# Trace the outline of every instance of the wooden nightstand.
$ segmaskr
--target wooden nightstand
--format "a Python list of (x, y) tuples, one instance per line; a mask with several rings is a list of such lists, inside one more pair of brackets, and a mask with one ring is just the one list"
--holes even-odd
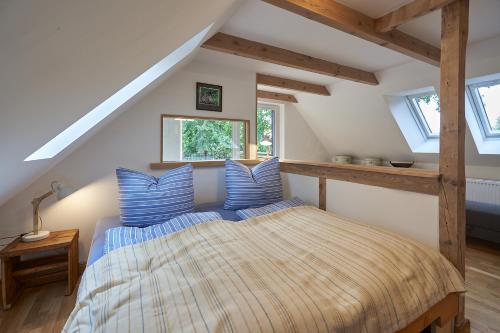
[[(66, 293), (66, 295), (70, 295), (73, 291), (77, 282), (79, 274), (78, 253), (78, 243), (79, 229), (74, 229), (70, 230), (58, 231), (51, 232), (48, 238), (39, 241), (28, 243), (23, 243), (19, 237), (3, 249), (0, 253), (0, 258), (2, 262), (2, 299), (4, 310), (10, 309), (17, 296), (22, 286), (33, 286), (56, 281), (67, 279), (68, 283)], [(62, 249), (67, 253), (33, 259), (21, 260), (21, 256), (53, 250)]]

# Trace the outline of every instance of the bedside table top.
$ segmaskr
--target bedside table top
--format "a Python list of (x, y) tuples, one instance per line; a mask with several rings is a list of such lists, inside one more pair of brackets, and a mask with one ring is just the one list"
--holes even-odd
[(4, 248), (0, 253), (0, 257), (11, 257), (23, 255), (29, 253), (47, 250), (49, 249), (60, 248), (65, 247), (70, 245), (74, 238), (78, 236), (79, 230), (77, 229), (72, 229), (68, 230), (56, 231), (51, 231), (49, 237), (45, 239), (33, 242), (22, 242), (20, 236)]

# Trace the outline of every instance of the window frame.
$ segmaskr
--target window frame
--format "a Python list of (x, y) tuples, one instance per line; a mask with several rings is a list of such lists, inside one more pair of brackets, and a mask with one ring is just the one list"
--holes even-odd
[(433, 91), (426, 91), (426, 92), (415, 94), (405, 96), (405, 100), (409, 109), (410, 109), (412, 115), (421, 133), (426, 140), (433, 139), (438, 139), (440, 134), (434, 134), (431, 130), (427, 120), (424, 115), (420, 107), (414, 99), (424, 96), (433, 95), (438, 95)]
[[(269, 109), (273, 111), (272, 114), (272, 149), (269, 156), (273, 157), (277, 156), (277, 134), (278, 136), (277, 127), (278, 113), (280, 109), (279, 105), (270, 103), (258, 102), (256, 110), (256, 117), (255, 130), (256, 140), (258, 140), (258, 108), (265, 109)], [(258, 146), (259, 142), (256, 142), (257, 149), (256, 150), (257, 158), (259, 158)]]
[(161, 163), (176, 162), (192, 162), (215, 161), (224, 161), (223, 159), (215, 160), (190, 160), (168, 161), (164, 160), (163, 151), (164, 153), (164, 144), (163, 140), (164, 126), (164, 118), (179, 118), (183, 119), (204, 120), (228, 121), (239, 122), (243, 123), (244, 127), (244, 136), (245, 136), (243, 153), (244, 159), (249, 159), (250, 132), (250, 120), (233, 118), (213, 117), (182, 115), (165, 114), (161, 114), (160, 121), (161, 125), (160, 134), (160, 159)]
[(500, 78), (495, 80), (490, 80), (469, 84), (468, 83), (466, 91), (470, 100), (474, 115), (477, 121), (480, 126), (482, 134), (485, 139), (496, 139), (500, 138), (500, 131), (493, 131), (490, 124), (488, 116), (483, 103), (479, 92), (479, 88), (486, 86), (496, 85), (500, 85)]

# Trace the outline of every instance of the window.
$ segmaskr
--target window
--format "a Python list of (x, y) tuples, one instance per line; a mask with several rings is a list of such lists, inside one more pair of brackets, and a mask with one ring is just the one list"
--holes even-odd
[(487, 137), (500, 137), (500, 80), (492, 81), (479, 83), (468, 86), (468, 93), (471, 99), (475, 113), (483, 130), (483, 134)]
[(211, 24), (168, 55), (115, 93), (92, 110), (76, 121), (36, 151), (27, 157), (24, 161), (31, 161), (51, 158), (55, 156), (111, 114), (137, 94), (149, 85), (167, 72), (190, 54), (201, 42), (210, 30), (213, 24)]
[(180, 116), (162, 115), (162, 161), (186, 161), (209, 160), (242, 159), (246, 158), (248, 135), (248, 120), (224, 119)]
[(434, 93), (425, 93), (416, 95), (408, 96), (407, 99), (411, 110), (423, 134), (428, 138), (436, 138), (439, 136), (440, 128), (440, 105), (439, 96)]
[(257, 154), (259, 158), (270, 156), (276, 156), (276, 114), (279, 106), (268, 104), (263, 104), (259, 103), (257, 109)]

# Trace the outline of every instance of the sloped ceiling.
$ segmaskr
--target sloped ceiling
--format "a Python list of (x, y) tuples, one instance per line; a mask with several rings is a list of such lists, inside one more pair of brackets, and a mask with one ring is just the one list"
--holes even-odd
[[(403, 88), (410, 89), (437, 84), (438, 69), (400, 54), (290, 13), (258, 0), (210, 0), (210, 6), (200, 6), (200, 0), (106, 0), (67, 1), (63, 0), (6, 0), (0, 2), (0, 109), (0, 205), (60, 161), (87, 137), (82, 138), (54, 159), (23, 163), (24, 158), (202, 29), (213, 23), (224, 32), (267, 43), (377, 73), (381, 86), (370, 87), (325, 76), (206, 50), (200, 50), (195, 58), (202, 63), (215, 63), (327, 85), (333, 94), (330, 98), (296, 93), (299, 100), (298, 109), (332, 155), (345, 152), (357, 155), (380, 155), (387, 158), (414, 158), (432, 162), (435, 158), (413, 156), (383, 101), (383, 95)], [(473, 0), (471, 4), (470, 43), (486, 50), (477, 52), (470, 74), (487, 74), (500, 66), (499, 52), (500, 30), (500, 0)], [(401, 26), (402, 30), (435, 45), (439, 45), (440, 27), (439, 10)], [(412, 0), (342, 0), (345, 4), (373, 17), (380, 16)], [(479, 157), (468, 140), (472, 162), (500, 165), (498, 157)], [(489, 38), (494, 47), (485, 47)]]
[(7, 0), (0, 2), (0, 78), (0, 205), (56, 164), (81, 142), (76, 142), (65, 152), (52, 159), (29, 162), (23, 161), (26, 157), (78, 119), (203, 29), (213, 23), (216, 30), (238, 4), (239, 0), (211, 0), (209, 6), (201, 6), (198, 0), (169, 1), (161, 0), (106, 0), (68, 1), (64, 0), (30, 1)]
[[(207, 50), (198, 53), (197, 59), (209, 63), (218, 63), (236, 67), (244, 67), (260, 73), (269, 74), (327, 85), (332, 95), (328, 97), (288, 91), (296, 96), (299, 102), (297, 108), (332, 156), (336, 154), (352, 154), (359, 157), (379, 156), (388, 159), (415, 160), (424, 163), (436, 163), (437, 154), (413, 154), (392, 116), (383, 95), (432, 86), (439, 88), (439, 68), (420, 62), (396, 52), (352, 36), (257, 0), (249, 0), (244, 3), (222, 28), (223, 32), (266, 43), (335, 62), (375, 72), (380, 82), (379, 86), (369, 86), (330, 77)], [(500, 0), (473, 0), (470, 4), (470, 24), (468, 68), (467, 75), (471, 77), (500, 72), (500, 21), (497, 16), (500, 11)], [(400, 29), (425, 41), (440, 46), (440, 10), (404, 24)], [(373, 17), (378, 17), (411, 0), (343, 0), (342, 3)], [(500, 157), (479, 155), (469, 134), (467, 134), (467, 164), (474, 165), (500, 166)], [(262, 87), (267, 90), (279, 91), (271, 87)]]

